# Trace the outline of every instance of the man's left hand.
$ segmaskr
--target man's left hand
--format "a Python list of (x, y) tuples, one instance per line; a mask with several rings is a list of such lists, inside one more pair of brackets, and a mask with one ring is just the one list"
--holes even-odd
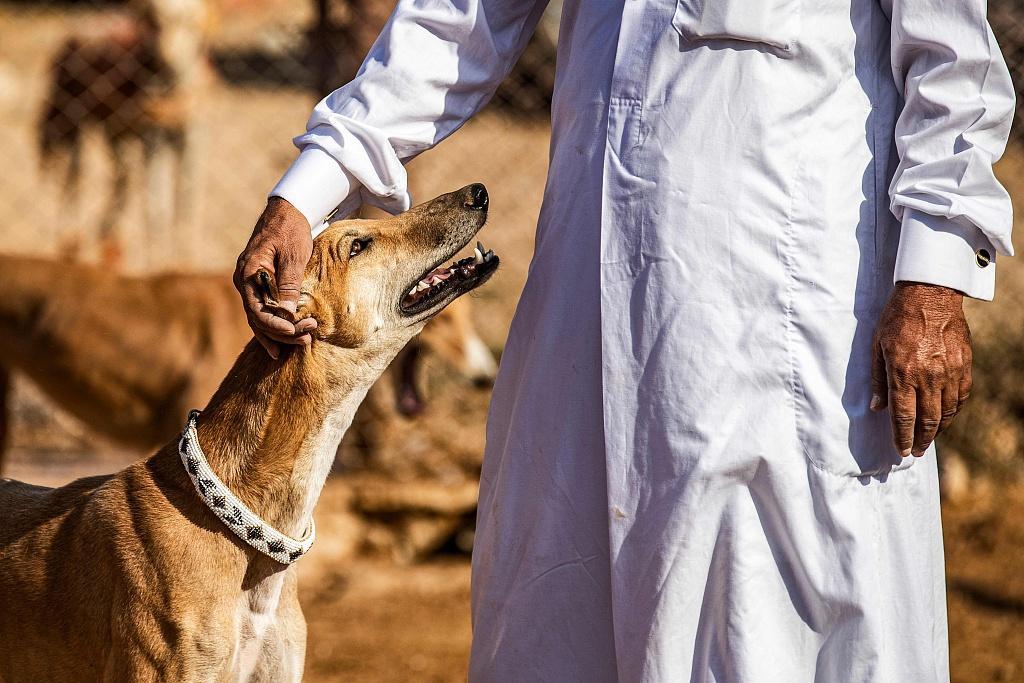
[(882, 313), (874, 337), (871, 410), (890, 409), (895, 446), (902, 456), (921, 456), (939, 433), (946, 429), (968, 398), (972, 384), (971, 366), (972, 356), (970, 332), (962, 307), (963, 294), (942, 286), (910, 282), (898, 282)]

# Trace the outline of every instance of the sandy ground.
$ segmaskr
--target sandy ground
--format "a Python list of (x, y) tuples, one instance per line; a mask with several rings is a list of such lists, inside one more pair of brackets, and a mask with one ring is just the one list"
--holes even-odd
[[(307, 679), (318, 681), (388, 681), (392, 680), (447, 681), (464, 680), (470, 639), (468, 561), (445, 557), (419, 566), (401, 567), (362, 562), (338, 570), (329, 582), (321, 581), (315, 589), (307, 583), (301, 592), (310, 629)], [(946, 505), (943, 512), (947, 555), (951, 680), (962, 683), (1015, 682), (1024, 680), (1024, 575), (1019, 570), (1020, 552), (1024, 545), (1024, 488), (1017, 487), (955, 505)]]
[[(341, 479), (330, 481), (317, 512), (320, 534), (312, 552), (299, 563), (300, 595), (309, 627), (306, 681), (464, 681), (471, 633), (469, 614), (469, 563), (466, 555), (442, 553), (422, 564), (402, 565), (378, 559), (347, 559), (351, 548), (340, 497)], [(986, 487), (957, 504), (946, 503), (943, 510), (947, 562), (950, 650), (953, 680), (962, 683), (1016, 682), (1024, 679), (1024, 575), (1020, 571), (1021, 552), (1024, 547), (1024, 486)], [(18, 450), (13, 455), (12, 477), (57, 484), (61, 478), (108, 471), (131, 459), (131, 454), (114, 452), (78, 454)]]

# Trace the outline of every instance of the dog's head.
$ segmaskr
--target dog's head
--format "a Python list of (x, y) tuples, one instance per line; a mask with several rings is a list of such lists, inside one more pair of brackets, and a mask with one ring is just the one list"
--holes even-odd
[[(452, 263), (454, 256), (471, 241), (487, 220), (488, 194), (483, 185), (474, 184), (424, 203), (400, 215), (382, 219), (336, 221), (315, 240), (295, 318), (314, 317), (317, 321), (314, 339), (340, 346), (352, 348), (380, 343), (390, 347), (407, 342), (435, 315), (455, 299), (483, 284), (497, 269), (500, 260), (492, 252), (477, 248), (473, 255)], [(274, 295), (269, 279), (262, 273), (265, 302), (273, 306)]]

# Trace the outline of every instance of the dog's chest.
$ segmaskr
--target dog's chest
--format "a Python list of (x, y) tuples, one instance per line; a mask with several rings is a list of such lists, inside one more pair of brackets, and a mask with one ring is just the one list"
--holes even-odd
[(261, 581), (251, 589), (242, 593), (237, 605), (236, 655), (234, 668), (238, 673), (237, 680), (244, 681), (254, 678), (262, 680), (266, 677), (258, 675), (262, 669), (268, 666), (278, 670), (283, 659), (288, 657), (285, 640), (282, 636), (282, 625), (278, 623), (281, 610), (280, 605), (285, 572), (281, 571)]

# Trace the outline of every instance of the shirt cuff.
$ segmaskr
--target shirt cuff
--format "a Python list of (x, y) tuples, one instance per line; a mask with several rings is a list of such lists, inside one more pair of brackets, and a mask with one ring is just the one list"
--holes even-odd
[(985, 234), (975, 226), (958, 222), (953, 219), (931, 215), (907, 207), (904, 212), (893, 281), (909, 281), (938, 285), (957, 290), (972, 298), (990, 300), (994, 297), (996, 251)]
[(354, 194), (360, 184), (333, 157), (316, 145), (306, 145), (297, 158), (268, 195), (284, 198), (303, 214), (314, 229), (321, 225), (349, 196)]

